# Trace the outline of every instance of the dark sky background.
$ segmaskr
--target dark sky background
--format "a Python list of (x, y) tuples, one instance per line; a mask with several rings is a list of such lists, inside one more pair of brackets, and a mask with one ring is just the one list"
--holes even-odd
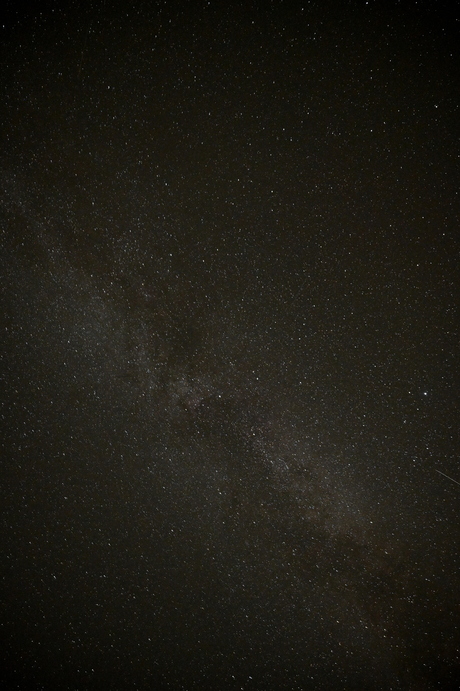
[(0, 186), (2, 249), (2, 438), (0, 475), (1, 545), (0, 683), (3, 689), (85, 690), (384, 690), (442, 691), (460, 688), (459, 427), (459, 249), (460, 12), (442, 2), (152, 2), (105, 2), (6, 3), (0, 27)]

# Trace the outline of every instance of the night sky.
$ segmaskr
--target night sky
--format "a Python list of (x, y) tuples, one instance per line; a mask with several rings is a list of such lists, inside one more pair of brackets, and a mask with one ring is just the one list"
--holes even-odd
[(66, 2), (5, 3), (0, 26), (0, 165), (2, 418), (0, 481), (1, 543), (0, 688), (36, 690), (333, 691), (442, 691), (460, 689), (460, 561), (459, 304), (460, 16), (442, 2), (199, 2)]

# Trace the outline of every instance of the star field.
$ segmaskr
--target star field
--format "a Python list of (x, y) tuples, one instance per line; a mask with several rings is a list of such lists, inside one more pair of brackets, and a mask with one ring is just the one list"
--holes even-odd
[(0, 225), (2, 233), (2, 435), (0, 481), (2, 523), (0, 680), (4, 689), (299, 690), (457, 689), (460, 682), (459, 539), (459, 236), (458, 232), (459, 88), (458, 17), (442, 3), (377, 3), (68, 2), (5, 6), (0, 58)]

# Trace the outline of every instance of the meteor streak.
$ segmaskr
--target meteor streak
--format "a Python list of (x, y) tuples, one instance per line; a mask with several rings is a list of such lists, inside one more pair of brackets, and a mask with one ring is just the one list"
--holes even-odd
[(447, 475), (441, 471), (435, 469), (436, 471), (437, 472), (445, 477), (459, 485), (460, 485), (460, 482), (459, 482), (452, 478)]

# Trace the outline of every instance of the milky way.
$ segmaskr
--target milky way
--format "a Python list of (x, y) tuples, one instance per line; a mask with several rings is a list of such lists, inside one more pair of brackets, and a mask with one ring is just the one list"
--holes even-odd
[(0, 679), (6, 689), (346, 689), (454, 689), (459, 681), (458, 551), (458, 286), (457, 161), (458, 39), (443, 9), (364, 6), (342, 10), (322, 4), (218, 7), (212, 3), (114, 7), (109, 3), (83, 3), (78, 11), (68, 3), (37, 15), (25, 8), (6, 11), (2, 49), (0, 191), (2, 236), (4, 427), (1, 474), (3, 611)]

